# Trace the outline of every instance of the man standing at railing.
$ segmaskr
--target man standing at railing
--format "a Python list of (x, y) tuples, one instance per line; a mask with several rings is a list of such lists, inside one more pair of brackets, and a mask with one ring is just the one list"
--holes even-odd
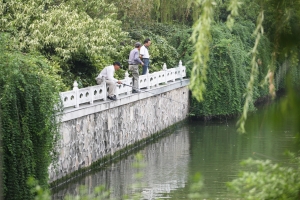
[(109, 88), (108, 94), (107, 98), (114, 101), (117, 100), (115, 93), (116, 85), (116, 83), (121, 84), (123, 83), (121, 81), (116, 79), (113, 77), (116, 70), (118, 70), (122, 67), (120, 63), (118, 62), (114, 62), (113, 65), (108, 66), (104, 68), (96, 78), (97, 83), (98, 85), (102, 84), (102, 83), (104, 79), (106, 83)]
[(140, 42), (136, 42), (138, 43), (135, 43), (135, 48), (130, 52), (129, 57), (128, 64), (129, 62), (129, 70), (131, 71), (133, 78), (133, 88), (132, 93), (139, 93), (139, 70), (138, 66), (139, 64), (144, 65), (144, 64), (141, 60), (139, 55), (139, 51), (141, 47), (141, 43)]
[(148, 49), (151, 43), (151, 40), (148, 38), (144, 40), (144, 44), (141, 48), (140, 51), (140, 55), (144, 64), (143, 67), (142, 75), (143, 75), (147, 74), (148, 68), (149, 70), (149, 66), (150, 60), (149, 59), (150, 57)]

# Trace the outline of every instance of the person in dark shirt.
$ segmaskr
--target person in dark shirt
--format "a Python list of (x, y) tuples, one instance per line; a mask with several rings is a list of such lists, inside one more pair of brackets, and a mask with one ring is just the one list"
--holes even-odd
[(129, 57), (128, 63), (129, 65), (129, 71), (131, 71), (133, 78), (133, 88), (132, 93), (139, 93), (139, 64), (144, 65), (144, 64), (140, 58), (139, 51), (141, 47), (142, 46), (140, 42), (136, 42), (138, 43), (135, 43), (135, 48), (130, 52)]

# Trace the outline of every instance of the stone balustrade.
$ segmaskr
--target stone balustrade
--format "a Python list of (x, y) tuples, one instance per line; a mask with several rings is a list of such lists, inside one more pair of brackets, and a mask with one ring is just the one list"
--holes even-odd
[[(72, 107), (79, 108), (80, 105), (87, 104), (93, 104), (98, 101), (106, 101), (108, 89), (104, 81), (103, 84), (79, 89), (76, 80), (73, 85), (73, 90), (59, 93), (61, 97), (63, 103), (63, 107), (66, 108)], [(182, 65), (182, 63), (180, 60), (178, 67), (168, 69), (165, 63), (161, 71), (138, 76), (140, 81), (139, 86), (141, 88), (147, 88), (149, 89), (155, 87), (162, 84), (166, 84), (169, 82), (175, 82), (176, 79), (181, 79), (186, 76), (186, 67)], [(122, 81), (125, 85), (119, 83), (116, 89), (116, 96), (118, 97), (121, 95), (129, 95), (132, 90), (132, 79), (126, 70), (125, 77)], [(127, 85), (131, 86), (125, 86)]]

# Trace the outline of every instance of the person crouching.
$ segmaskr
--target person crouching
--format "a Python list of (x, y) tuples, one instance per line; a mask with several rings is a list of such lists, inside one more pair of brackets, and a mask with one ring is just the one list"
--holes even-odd
[(114, 62), (113, 65), (107, 66), (104, 68), (96, 78), (96, 80), (98, 85), (102, 84), (102, 83), (104, 79), (106, 83), (109, 88), (108, 94), (107, 98), (114, 101), (117, 100), (115, 93), (116, 87), (116, 83), (121, 84), (123, 83), (121, 81), (114, 78), (114, 75), (115, 71), (120, 69), (121, 68), (122, 68), (121, 64), (118, 62)]

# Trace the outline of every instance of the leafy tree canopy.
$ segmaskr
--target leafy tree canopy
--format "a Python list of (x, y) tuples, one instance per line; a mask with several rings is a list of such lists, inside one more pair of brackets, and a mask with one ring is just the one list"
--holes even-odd
[(94, 56), (98, 54), (102, 54), (106, 55), (115, 51), (118, 44), (127, 34), (121, 31), (120, 21), (115, 20), (115, 7), (107, 4), (103, 1), (90, 1), (87, 4), (83, 1), (36, 1), (32, 0), (26, 1), (20, 1), (14, 0), (6, 3), (2, 3), (1, 8), (1, 13), (3, 17), (1, 19), (1, 31), (12, 33), (14, 40), (19, 42), (17, 44), (22, 51), (34, 50), (38, 50), (46, 54), (55, 54), (65, 59), (70, 58), (74, 52), (84, 51), (87, 55)]

